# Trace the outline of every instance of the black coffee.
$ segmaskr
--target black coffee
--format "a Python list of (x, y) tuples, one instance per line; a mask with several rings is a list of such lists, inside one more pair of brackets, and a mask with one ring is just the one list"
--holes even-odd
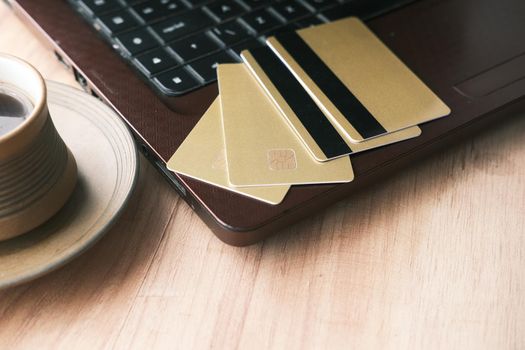
[(33, 109), (33, 105), (26, 95), (18, 89), (12, 86), (0, 83), (0, 136), (4, 135), (17, 127), (24, 122), (24, 121), (30, 114)]
[(13, 96), (1, 93), (0, 94), (0, 117), (25, 118), (27, 113), (26, 106), (19, 100)]

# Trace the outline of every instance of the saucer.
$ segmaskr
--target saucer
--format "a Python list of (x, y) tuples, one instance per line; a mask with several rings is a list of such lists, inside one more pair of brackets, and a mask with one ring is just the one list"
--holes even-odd
[(96, 242), (112, 226), (123, 210), (135, 186), (138, 175), (138, 163), (137, 150), (133, 139), (124, 122), (107, 106), (95, 98), (81, 91), (65, 85), (48, 81), (48, 105), (52, 119), (59, 133), (75, 157), (78, 168), (78, 183), (71, 197), (63, 208), (45, 224), (25, 234), (0, 243), (0, 289), (34, 279), (60, 267), (79, 255)]

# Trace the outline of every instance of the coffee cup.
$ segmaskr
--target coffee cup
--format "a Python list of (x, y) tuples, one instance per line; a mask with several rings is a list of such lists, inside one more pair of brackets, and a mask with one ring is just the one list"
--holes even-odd
[(48, 220), (62, 208), (74, 190), (77, 179), (77, 169), (75, 159), (58, 133), (49, 114), (46, 97), (47, 93), (43, 78), (34, 67), (22, 60), (8, 55), (0, 54), (0, 241), (12, 238), (30, 231)]

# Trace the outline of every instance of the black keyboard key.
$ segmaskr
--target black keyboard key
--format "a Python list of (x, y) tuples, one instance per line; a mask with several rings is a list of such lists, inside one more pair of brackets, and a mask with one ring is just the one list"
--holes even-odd
[(242, 25), (235, 21), (231, 21), (220, 25), (212, 29), (212, 33), (221, 40), (224, 44), (228, 46), (239, 42), (247, 39), (251, 37), (249, 30)]
[(170, 47), (173, 51), (185, 61), (189, 61), (201, 57), (219, 50), (220, 48), (218, 44), (213, 40), (203, 33), (199, 33), (199, 34), (177, 41), (171, 44)]
[(151, 1), (151, 0), (146, 2), (137, 4), (138, 5), (133, 6), (134, 11), (147, 23), (149, 23), (155, 20), (172, 15), (173, 14), (179, 13), (187, 9), (187, 8), (181, 1), (177, 0), (159, 0)]
[(273, 1), (267, 0), (243, 0), (243, 4), (244, 3), (250, 7), (252, 9), (254, 9), (262, 7), (267, 5), (271, 3)]
[(164, 41), (172, 41), (183, 37), (193, 33), (206, 27), (208, 27), (214, 24), (213, 20), (205, 14), (199, 9), (188, 11), (179, 15), (174, 16), (153, 26), (153, 28), (158, 35), (162, 37)]
[(236, 53), (236, 54), (240, 56), (240, 53), (245, 50), (254, 49), (260, 47), (264, 45), (258, 40), (254, 39), (252, 40), (246, 41), (236, 45), (230, 48)]
[(237, 61), (225, 52), (220, 52), (218, 54), (206, 57), (191, 64), (191, 67), (203, 78), (206, 83), (211, 82), (217, 79), (216, 72), (217, 65), (220, 63), (232, 63)]
[(282, 2), (276, 3), (272, 5), (272, 8), (281, 16), (288, 22), (295, 20), (302, 17), (308, 16), (310, 13), (310, 11), (300, 4), (294, 1), (284, 1)]
[(304, 28), (313, 26), (318, 25), (323, 23), (325, 23), (318, 18), (319, 17), (313, 16), (312, 17), (308, 17), (300, 20), (294, 23), (298, 28)]
[(258, 33), (262, 33), (268, 31), (273, 28), (274, 28), (279, 26), (283, 24), (275, 17), (265, 10), (258, 10), (241, 17), (252, 29)]
[(123, 31), (131, 29), (139, 25), (136, 20), (129, 12), (125, 11), (117, 11), (100, 17), (99, 20), (103, 29), (109, 33), (115, 34)]
[(144, 29), (140, 29), (124, 33), (116, 37), (118, 41), (121, 45), (129, 54), (134, 55), (141, 52), (151, 49), (159, 45), (157, 41), (153, 37), (153, 36)]
[(213, 0), (186, 0), (187, 2), (191, 4), (192, 7), (198, 7), (207, 3), (211, 2)]
[(157, 73), (171, 68), (175, 68), (178, 64), (176, 60), (172, 57), (162, 48), (159, 48), (154, 50), (136, 57), (136, 63), (139, 68), (148, 75), (153, 75)]
[(306, 4), (310, 6), (312, 8), (317, 11), (319, 11), (332, 6), (339, 4), (340, 3), (336, 0), (304, 0)]
[(264, 37), (268, 38), (268, 37), (283, 33), (295, 31), (297, 30), (297, 27), (295, 25), (291, 24), (288, 24), (283, 26), (275, 28), (270, 31), (266, 33), (265, 33)]
[(231, 0), (219, 0), (214, 2), (207, 6), (208, 10), (221, 22), (223, 22), (231, 18), (236, 17), (246, 12), (244, 8), (237, 3)]
[(85, 5), (83, 6), (92, 12), (92, 13), (97, 15), (122, 8), (121, 4), (116, 0), (83, 0), (79, 3)]
[(170, 95), (179, 95), (194, 89), (200, 85), (196, 78), (195, 78), (187, 71), (181, 67), (161, 74), (153, 80), (163, 93)]

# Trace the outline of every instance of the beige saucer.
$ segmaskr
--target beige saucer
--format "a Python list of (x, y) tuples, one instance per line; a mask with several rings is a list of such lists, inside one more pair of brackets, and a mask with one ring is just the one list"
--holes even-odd
[(77, 161), (79, 178), (76, 188), (66, 205), (56, 215), (43, 225), (28, 233), (0, 243), (0, 289), (36, 278), (61, 266), (80, 254), (93, 244), (108, 230), (118, 217), (129, 198), (135, 185), (138, 173), (138, 164), (137, 151), (132, 137), (124, 124), (111, 109), (96, 99), (76, 89), (54, 82), (46, 82), (48, 90), (48, 104), (52, 119), (57, 129)]

